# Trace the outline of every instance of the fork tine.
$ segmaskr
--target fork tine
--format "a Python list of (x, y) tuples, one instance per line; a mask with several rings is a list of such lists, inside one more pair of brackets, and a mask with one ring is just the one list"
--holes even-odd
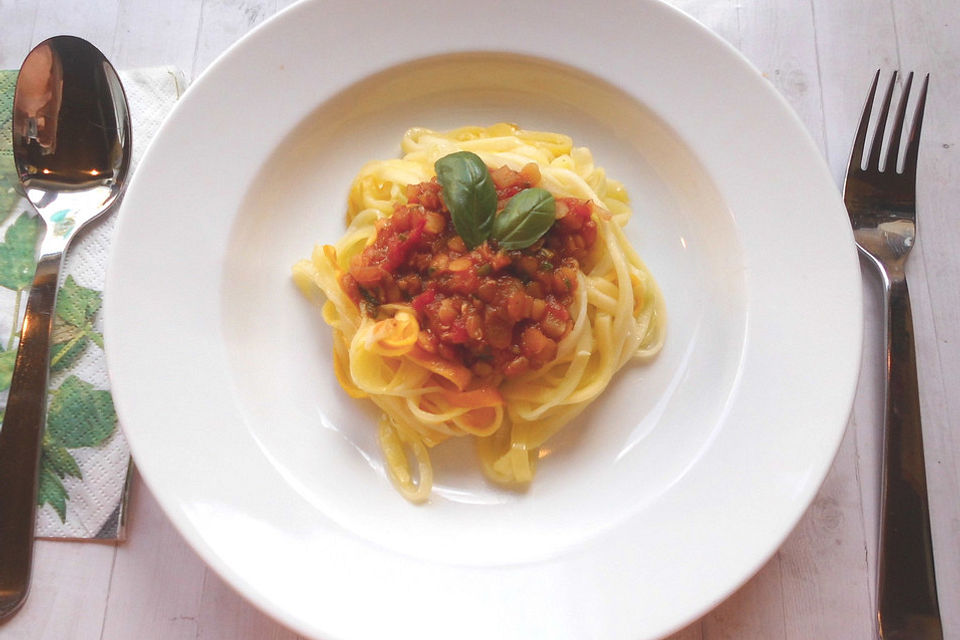
[(867, 168), (879, 170), (879, 161), (881, 154), (881, 149), (893, 91), (898, 71), (894, 71), (889, 82), (879, 114), (879, 118), (871, 147)]
[(910, 72), (907, 78), (902, 91), (891, 132), (887, 153), (882, 170), (896, 172), (899, 154), (900, 145), (906, 107), (911, 88), (914, 73)]
[(876, 73), (872, 84), (860, 119), (849, 162), (847, 171), (848, 175), (854, 172), (854, 170), (861, 170), (864, 150), (869, 122), (880, 73), (879, 68)]
[(902, 173), (916, 175), (921, 127), (924, 114), (929, 78), (928, 73), (925, 78), (918, 98), (913, 121), (908, 137), (904, 161), (904, 169)]

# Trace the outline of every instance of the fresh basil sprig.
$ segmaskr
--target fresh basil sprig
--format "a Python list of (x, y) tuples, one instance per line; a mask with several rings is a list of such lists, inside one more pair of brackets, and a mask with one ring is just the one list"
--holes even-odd
[(461, 151), (442, 157), (434, 163), (438, 181), (442, 188), (444, 202), (450, 212), (455, 229), (470, 250), (480, 245), (488, 238), (492, 230), (497, 204), (497, 193), (488, 169), (480, 157), (470, 151)]
[(436, 177), (442, 189), (444, 202), (450, 212), (455, 229), (470, 250), (476, 247), (492, 236), (504, 250), (524, 249), (532, 245), (548, 231), (555, 219), (555, 199), (549, 191), (537, 187), (525, 189), (511, 198), (502, 212), (497, 216), (496, 209), (498, 200), (495, 186), (486, 165), (480, 157), (470, 151), (461, 151), (444, 156), (435, 162)]
[(525, 189), (512, 197), (504, 209), (494, 220), (492, 234), (502, 248), (509, 250), (522, 249), (532, 245), (549, 230), (555, 219), (555, 199), (550, 192), (542, 188), (536, 187)]

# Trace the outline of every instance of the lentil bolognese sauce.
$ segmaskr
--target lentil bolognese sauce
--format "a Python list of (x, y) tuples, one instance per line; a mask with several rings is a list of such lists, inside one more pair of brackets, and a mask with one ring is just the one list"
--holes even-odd
[[(590, 201), (563, 197), (556, 201), (556, 220), (547, 233), (527, 249), (506, 251), (490, 240), (470, 251), (456, 231), (443, 198), (437, 179), (407, 186), (405, 203), (397, 203), (392, 216), (378, 220), (376, 239), (351, 261), (349, 270), (339, 278), (346, 295), (368, 316), (376, 316), (376, 309), (382, 304), (408, 302), (416, 312), (421, 330), (415, 348), (467, 367), (482, 384), (497, 384), (499, 376), (509, 377), (535, 370), (556, 358), (558, 342), (570, 332), (573, 323), (569, 310), (575, 292), (580, 265), (586, 263), (597, 236), (597, 225), (592, 219), (595, 208)], [(491, 171), (498, 198), (498, 210), (518, 191), (540, 184), (538, 165), (530, 163), (517, 172), (505, 166)]]

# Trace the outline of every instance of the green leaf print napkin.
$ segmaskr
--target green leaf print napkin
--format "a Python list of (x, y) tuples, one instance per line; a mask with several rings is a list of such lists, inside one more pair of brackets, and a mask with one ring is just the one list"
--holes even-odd
[[(60, 283), (52, 341), (47, 420), (41, 455), (38, 501), (37, 535), (42, 538), (123, 540), (128, 483), (131, 466), (128, 447), (120, 428), (110, 392), (103, 349), (101, 309), (103, 284), (110, 243), (117, 216), (116, 210), (76, 237), (66, 255)], [(6, 403), (27, 294), (32, 280), (42, 224), (20, 192), (12, 157), (11, 122), (16, 71), (0, 71), (0, 411)], [(133, 167), (184, 88), (183, 76), (176, 69), (164, 67), (119, 72), (130, 104), (133, 133)]]

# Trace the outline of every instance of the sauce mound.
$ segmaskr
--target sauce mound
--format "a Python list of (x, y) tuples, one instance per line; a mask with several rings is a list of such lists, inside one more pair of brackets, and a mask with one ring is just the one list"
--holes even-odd
[[(340, 275), (340, 286), (365, 315), (376, 317), (380, 304), (400, 303), (412, 306), (421, 328), (416, 344), (420, 349), (470, 369), (477, 378), (491, 382), (538, 369), (556, 357), (559, 342), (573, 327), (570, 309), (581, 268), (588, 260), (597, 236), (593, 202), (574, 198), (556, 198), (555, 224), (538, 241), (526, 249), (505, 251), (490, 239), (470, 251), (456, 231), (442, 197), (442, 189), (436, 180), (406, 186), (407, 203), (396, 203), (392, 216), (378, 220), (375, 240), (351, 261), (349, 270)], [(540, 171), (534, 163), (517, 172), (505, 166), (491, 172), (501, 210), (513, 195), (540, 182)]]

